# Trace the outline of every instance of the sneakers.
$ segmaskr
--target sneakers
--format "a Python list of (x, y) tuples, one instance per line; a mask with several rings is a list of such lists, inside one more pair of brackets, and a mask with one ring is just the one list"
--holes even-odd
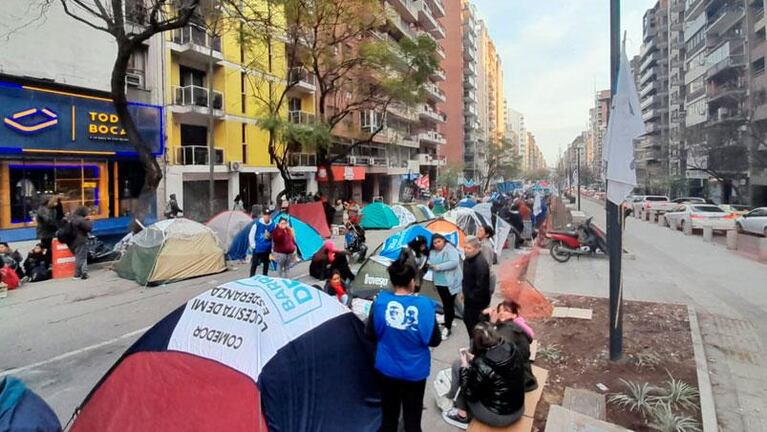
[(469, 424), (470, 420), (468, 417), (462, 417), (459, 413), (457, 409), (453, 408), (449, 410), (443, 411), (442, 416), (444, 421), (449, 424), (456, 427), (464, 430), (468, 429)]
[(84, 280), (88, 279), (88, 275), (87, 274), (83, 274), (80, 279)]
[(441, 339), (442, 341), (446, 341), (451, 335), (452, 334), (451, 329), (449, 329), (445, 327), (443, 327), (441, 333)]

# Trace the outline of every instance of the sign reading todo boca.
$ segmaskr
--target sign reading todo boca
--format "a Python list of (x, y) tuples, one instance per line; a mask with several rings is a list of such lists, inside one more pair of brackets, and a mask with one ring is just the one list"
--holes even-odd
[[(0, 116), (4, 124), (0, 129), (0, 150), (13, 151), (61, 152), (74, 151), (78, 152), (113, 153), (123, 155), (131, 155), (136, 153), (109, 99), (76, 94), (48, 89), (0, 82)], [(129, 111), (145, 142), (154, 154), (159, 155), (163, 153), (162, 108), (158, 106), (134, 103), (129, 103)]]

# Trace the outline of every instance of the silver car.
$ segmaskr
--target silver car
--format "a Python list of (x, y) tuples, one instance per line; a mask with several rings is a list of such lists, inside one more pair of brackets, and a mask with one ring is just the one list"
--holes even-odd
[(754, 209), (738, 218), (735, 223), (738, 232), (745, 232), (767, 236), (767, 207), (762, 207)]
[(703, 229), (704, 224), (711, 224), (714, 229), (727, 229), (727, 220), (724, 218), (730, 214), (715, 205), (705, 204), (680, 204), (671, 211), (666, 213), (665, 216), (671, 229), (681, 229), (683, 232), (687, 226), (694, 230)]

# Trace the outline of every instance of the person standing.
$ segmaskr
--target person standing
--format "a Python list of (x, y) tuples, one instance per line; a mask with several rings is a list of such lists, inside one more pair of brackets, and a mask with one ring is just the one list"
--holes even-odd
[(165, 213), (164, 214), (166, 218), (170, 219), (178, 217), (178, 213), (183, 213), (183, 210), (179, 206), (176, 198), (176, 194), (170, 194), (169, 199), (166, 205)]
[(474, 328), (479, 321), (483, 310), (489, 306), (491, 298), (490, 287), (490, 271), (489, 266), (482, 255), (480, 241), (474, 236), (468, 236), (465, 241), (464, 246), (465, 258), (463, 268), (462, 290), (464, 299), (464, 307), (463, 320), (469, 335), (471, 335)]
[(271, 219), (271, 210), (265, 207), (262, 212), (262, 217), (258, 219), (253, 224), (248, 235), (250, 249), (253, 251), (250, 273), (251, 278), (255, 274), (259, 264), (263, 264), (263, 268), (262, 273), (264, 276), (268, 275), (268, 269), (270, 261), (270, 256), (272, 249), (272, 239), (271, 234), (275, 228), (275, 224)]
[(394, 292), (383, 290), (372, 303), (367, 323), (366, 332), (369, 338), (376, 342), (375, 367), (379, 375), (381, 385), (383, 417), (380, 432), (397, 432), (401, 411), (404, 419), (404, 431), (409, 432), (420, 432), (425, 387), (430, 371), (431, 356), (429, 347), (437, 347), (440, 342), (440, 334), (437, 322), (434, 302), (426, 297), (414, 295), (415, 275), (414, 268), (399, 260), (392, 263), (387, 270)]
[(496, 278), (495, 273), (493, 270), (493, 265), (497, 263), (497, 256), (492, 241), (494, 234), (494, 229), (488, 225), (484, 225), (478, 229), (477, 237), (480, 241), (480, 247), (481, 253), (488, 265), (490, 270), (489, 282), (490, 294), (494, 293), (496, 285)]
[(52, 263), (52, 241), (58, 229), (57, 214), (56, 208), (57, 202), (56, 197), (51, 197), (47, 202), (39, 207), (36, 216), (37, 227), (36, 225), (37, 237), (40, 241), (48, 265)]
[(232, 210), (235, 211), (244, 211), (245, 209), (244, 205), (241, 198), (241, 195), (238, 194), (234, 199), (233, 207)]
[(295, 236), (293, 228), (289, 226), (287, 218), (281, 218), (272, 232), (273, 249), (275, 261), (277, 265), (279, 278), (287, 278), (290, 265), (292, 263), (294, 255), (296, 251), (296, 245)]
[(74, 212), (69, 223), (71, 224), (72, 240), (68, 246), (75, 256), (75, 272), (74, 279), (88, 279), (87, 269), (88, 247), (88, 239), (93, 227), (92, 223), (88, 214), (88, 210), (84, 207), (78, 207)]
[(463, 276), (460, 264), (460, 255), (457, 249), (440, 234), (433, 234), (432, 239), (433, 248), (429, 258), (429, 268), (433, 273), (433, 281), (436, 287), (442, 303), (444, 312), (444, 327), (441, 333), (442, 340), (447, 340), (452, 333), (452, 325), (455, 315), (455, 297), (461, 290)]

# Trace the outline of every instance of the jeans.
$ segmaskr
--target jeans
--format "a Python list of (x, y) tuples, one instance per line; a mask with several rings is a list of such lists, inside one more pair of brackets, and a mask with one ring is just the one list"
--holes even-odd
[(76, 247), (75, 252), (75, 277), (87, 276), (87, 268), (88, 244), (84, 243)]
[(276, 262), (278, 273), (279, 278), (288, 278), (288, 271), (294, 255), (293, 253), (286, 253), (272, 252)]
[(421, 421), (426, 380), (416, 381), (409, 381), (401, 380), (380, 375), (382, 395), (382, 401), (383, 417), (380, 432), (397, 432), (401, 409), (403, 416), (405, 432), (421, 432)]
[(444, 286), (436, 286), (439, 295), (442, 302), (444, 313), (444, 322), (445, 328), (450, 330), (455, 316), (455, 301), (456, 295), (450, 293), (448, 287)]
[(253, 253), (251, 264), (250, 275), (251, 277), (255, 275), (257, 268), (259, 264), (263, 263), (263, 268), (262, 273), (264, 276), (268, 275), (268, 269), (270, 262), (269, 257), (271, 253), (270, 251), (263, 252)]

